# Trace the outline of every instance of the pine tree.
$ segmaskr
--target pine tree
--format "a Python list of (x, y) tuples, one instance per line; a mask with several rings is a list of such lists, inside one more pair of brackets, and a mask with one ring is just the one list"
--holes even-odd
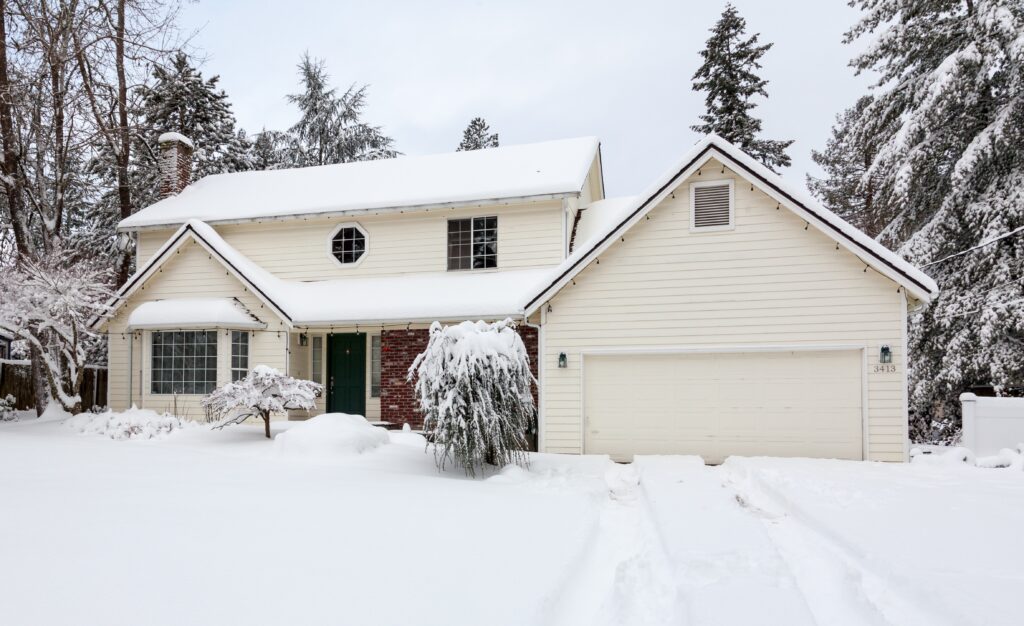
[(218, 86), (219, 76), (205, 79), (186, 54), (178, 52), (167, 67), (155, 66), (152, 73), (153, 83), (139, 87), (140, 104), (138, 113), (141, 118), (140, 129), (133, 155), (132, 170), (133, 196), (138, 206), (145, 207), (159, 199), (159, 148), (156, 140), (163, 132), (177, 132), (191, 139), (194, 144), (192, 179), (197, 180), (207, 175), (239, 171), (249, 169), (249, 143), (244, 133), (236, 131), (235, 120), (227, 94)]
[(290, 130), (294, 140), (292, 154), (293, 164), (300, 167), (359, 161), (392, 158), (399, 154), (393, 147), (393, 140), (382, 133), (381, 127), (368, 124), (361, 119), (366, 103), (367, 86), (350, 86), (346, 92), (339, 96), (336, 89), (329, 86), (329, 78), (323, 61), (313, 59), (306, 53), (299, 64), (301, 93), (288, 95), (288, 100), (299, 107), (301, 118)]
[(690, 127), (695, 131), (704, 134), (715, 133), (738, 146), (773, 170), (790, 165), (791, 160), (784, 150), (794, 142), (758, 138), (763, 123), (751, 114), (756, 105), (752, 100), (755, 96), (767, 97), (766, 86), (768, 81), (760, 78), (754, 71), (761, 69), (760, 59), (774, 44), (758, 45), (759, 33), (746, 38), (746, 22), (731, 4), (727, 4), (719, 20), (711, 30), (712, 36), (706, 41), (706, 47), (701, 53), (704, 61), (693, 77), (693, 88), (705, 92), (706, 112), (699, 117), (703, 123)]
[(1016, 231), (1024, 226), (1024, 77), (1024, 5), (1003, 0), (855, 0), (865, 14), (846, 35), (847, 43), (874, 34), (873, 43), (850, 63), (858, 72), (878, 72), (876, 94), (851, 129), (858, 141), (873, 137), (883, 138), (867, 175), (877, 182), (879, 198), (897, 210), (878, 238), (930, 272), (942, 288), (937, 299), (911, 326), (911, 406), (918, 418), (911, 430), (921, 437), (932, 422), (959, 415), (958, 394), (973, 385), (991, 385), (999, 389), (1024, 384), (1024, 237)]
[(291, 137), (288, 133), (269, 130), (264, 128), (250, 144), (249, 163), (253, 170), (271, 170), (284, 168), (292, 166), (292, 144)]
[(483, 118), (479, 117), (474, 117), (464, 131), (463, 138), (456, 151), (464, 151), (495, 147), (499, 147), (499, 137), (497, 133), (491, 134), (489, 126)]
[[(812, 158), (824, 171), (825, 177), (820, 179), (807, 175), (807, 184), (812, 194), (828, 208), (858, 228), (873, 237), (877, 236), (892, 217), (891, 209), (877, 198), (875, 175), (866, 175), (878, 151), (878, 145), (885, 137), (877, 135), (862, 137), (855, 136), (852, 129), (871, 101), (871, 96), (864, 96), (857, 101), (855, 105), (838, 115), (824, 151), (812, 150)], [(895, 129), (889, 128), (889, 135)]]

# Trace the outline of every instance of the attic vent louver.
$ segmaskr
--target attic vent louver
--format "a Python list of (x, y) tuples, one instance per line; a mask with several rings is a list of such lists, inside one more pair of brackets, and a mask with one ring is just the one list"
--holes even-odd
[(732, 181), (709, 181), (691, 184), (691, 229), (696, 230), (727, 229), (732, 227), (733, 205), (733, 186)]

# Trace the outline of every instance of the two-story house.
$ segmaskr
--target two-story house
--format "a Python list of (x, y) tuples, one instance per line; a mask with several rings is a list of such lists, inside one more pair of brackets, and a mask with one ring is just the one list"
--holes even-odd
[(908, 311), (928, 302), (937, 291), (933, 280), (794, 189), (729, 143), (715, 136), (703, 139), (637, 197), (605, 199), (599, 142), (584, 138), (466, 152), (286, 170), (216, 175), (189, 184), (191, 145), (184, 136), (161, 136), (164, 199), (121, 222), (119, 229), (135, 238), (139, 271), (122, 287), (114, 314), (99, 324), (109, 335), (109, 401), (115, 409), (134, 405), (200, 418), (200, 397), (261, 363), (326, 385), (317, 411), (355, 413), (393, 424), (421, 424), (406, 370), (425, 345), (430, 322), (515, 318), (533, 358), (539, 383), (539, 449), (552, 452), (605, 453), (624, 459), (639, 453), (688, 453), (716, 461), (733, 453), (903, 460), (907, 450), (906, 325)]

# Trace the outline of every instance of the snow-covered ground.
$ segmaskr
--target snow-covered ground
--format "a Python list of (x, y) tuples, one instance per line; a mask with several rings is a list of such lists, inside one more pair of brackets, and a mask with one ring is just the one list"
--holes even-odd
[(731, 459), (721, 467), (706, 467), (695, 457), (646, 457), (627, 467), (603, 458), (533, 455), (530, 470), (511, 467), (482, 480), (470, 480), (457, 471), (437, 472), (420, 436), (401, 432), (383, 437), (351, 419), (337, 425), (273, 423), (278, 442), (264, 440), (261, 425), (140, 430), (153, 438), (112, 439), (110, 434), (160, 415), (68, 421), (56, 415), (0, 425), (0, 624), (434, 624), (443, 625), (760, 624), (1014, 624), (1019, 622), (1019, 592), (1024, 586), (1024, 471), (935, 464), (892, 465), (816, 460)]

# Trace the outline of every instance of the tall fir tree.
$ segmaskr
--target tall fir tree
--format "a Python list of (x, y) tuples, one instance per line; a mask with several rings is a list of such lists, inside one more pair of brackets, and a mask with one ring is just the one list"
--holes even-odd
[(288, 100), (300, 109), (301, 119), (289, 130), (293, 138), (292, 160), (295, 166), (310, 166), (359, 161), (392, 158), (399, 154), (393, 147), (393, 139), (383, 133), (381, 127), (368, 124), (361, 119), (366, 103), (367, 86), (351, 86), (339, 96), (336, 89), (329, 86), (329, 77), (323, 61), (313, 59), (306, 53), (299, 64), (301, 93), (287, 95)]
[(140, 87), (140, 101), (141, 129), (133, 155), (133, 196), (141, 208), (159, 200), (159, 146), (156, 139), (164, 132), (177, 132), (189, 138), (194, 144), (192, 179), (197, 180), (212, 174), (249, 170), (249, 142), (244, 133), (236, 130), (236, 123), (227, 94), (218, 86), (219, 75), (206, 79), (185, 53), (178, 52), (167, 66), (154, 66), (151, 84)]
[(878, 196), (895, 211), (878, 238), (927, 270), (938, 282), (942, 293), (911, 325), (911, 405), (916, 417), (911, 430), (921, 438), (933, 420), (959, 417), (958, 393), (978, 384), (1004, 389), (1024, 384), (1024, 235), (1024, 178), (1024, 29), (1024, 3), (1006, 0), (854, 0), (864, 14), (845, 36), (847, 43), (874, 35), (868, 48), (850, 62), (858, 72), (875, 72), (879, 77), (873, 98), (849, 131), (860, 141), (878, 137), (882, 140), (866, 176), (878, 182)]
[(489, 126), (482, 117), (474, 117), (464, 131), (462, 140), (457, 148), (457, 151), (466, 151), (497, 147), (499, 146), (499, 137), (497, 133), (491, 133)]
[[(855, 135), (853, 129), (861, 116), (872, 101), (870, 96), (863, 96), (854, 105), (837, 116), (830, 136), (823, 151), (812, 150), (812, 159), (824, 170), (824, 177), (820, 178), (807, 175), (807, 185), (813, 195), (829, 209), (872, 237), (876, 237), (892, 217), (892, 209), (878, 198), (876, 174), (866, 175), (885, 136), (873, 135), (865, 137)], [(887, 135), (896, 130), (890, 126), (887, 130)]]
[(762, 129), (762, 122), (751, 114), (756, 105), (752, 100), (755, 96), (768, 97), (765, 88), (768, 82), (754, 73), (761, 68), (760, 59), (774, 44), (758, 45), (759, 33), (746, 38), (746, 23), (732, 4), (727, 4), (718, 22), (709, 30), (712, 34), (701, 53), (704, 62), (693, 76), (693, 88), (705, 92), (706, 112), (700, 116), (702, 123), (691, 127), (694, 131), (704, 134), (715, 133), (738, 146), (773, 170), (790, 165), (791, 160), (784, 150), (794, 142), (762, 139), (758, 136)]

